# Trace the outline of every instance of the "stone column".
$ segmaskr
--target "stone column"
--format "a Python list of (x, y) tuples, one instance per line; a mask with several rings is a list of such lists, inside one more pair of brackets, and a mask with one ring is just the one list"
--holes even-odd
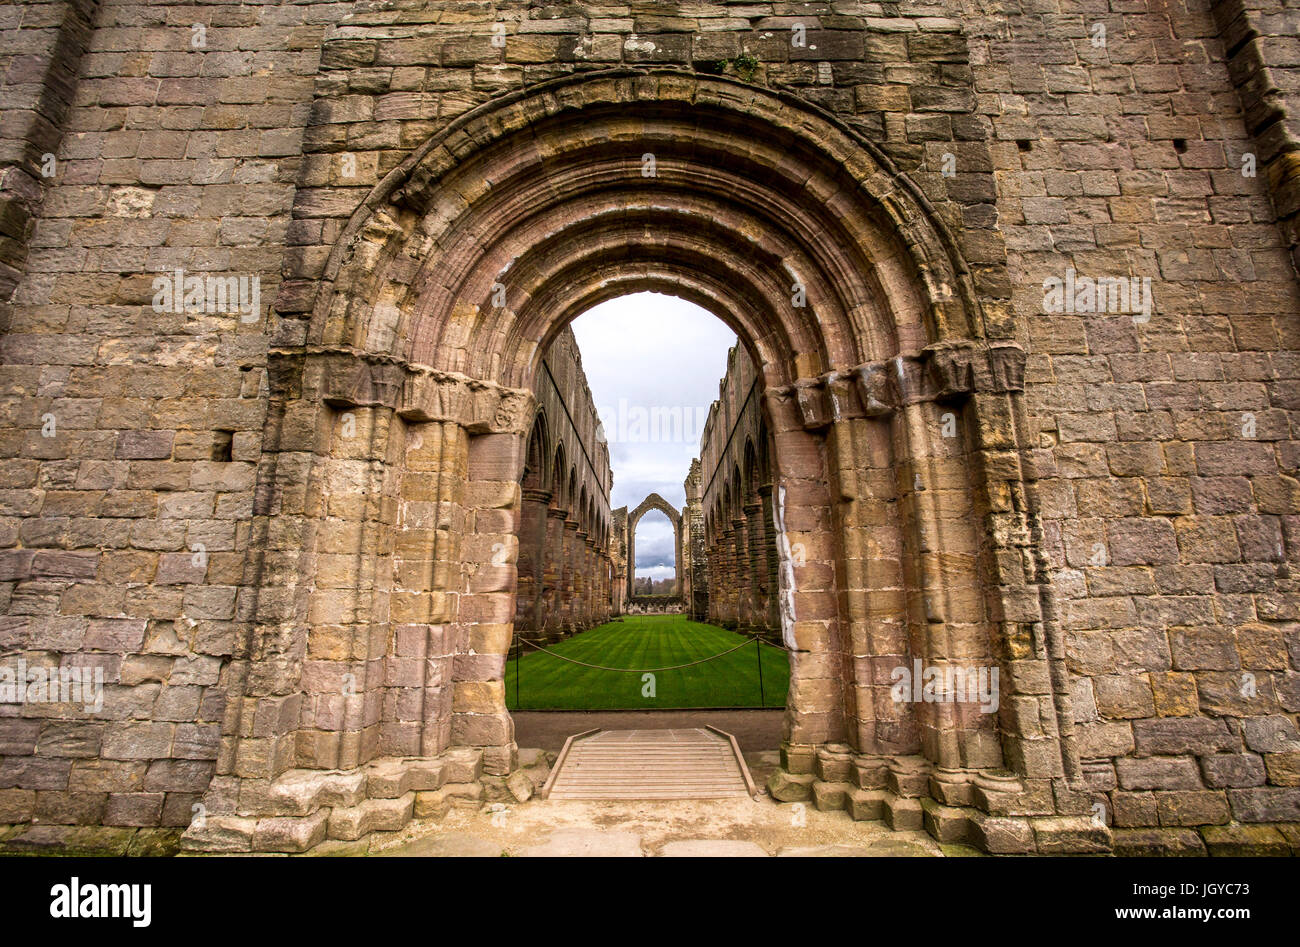
[[(393, 627), (428, 621), (428, 609), (438, 606), (437, 622), (451, 617), (441, 607), (445, 598), (414, 588), (393, 588), (393, 532), (398, 506), (395, 485), (399, 481), (385, 463), (394, 442), (402, 443), (402, 425), (388, 406), (359, 405), (333, 412), (329, 456), (323, 459), (313, 488), (319, 504), (331, 513), (318, 524), (316, 539), (302, 680), (302, 701), (311, 708), (306, 728), (299, 730), (292, 758), (295, 766), (313, 769), (352, 769), (378, 756), (381, 732), (409, 752), (420, 747), (419, 718), (382, 725), (386, 649)], [(436, 442), (432, 450), (434, 467), (456, 462), (457, 444)], [(413, 570), (405, 569), (398, 582), (418, 587), (423, 584)], [(401, 638), (409, 659), (424, 644)], [(418, 701), (421, 680), (411, 680)], [(407, 555), (406, 545), (396, 550), (398, 557)], [(387, 599), (386, 609), (371, 605)], [(245, 740), (240, 749), (248, 750), (253, 745)], [(422, 518), (415, 528), (427, 525)]]
[(763, 609), (761, 618), (765, 631), (765, 636), (774, 642), (780, 639), (780, 625), (778, 583), (779, 558), (774, 523), (772, 484), (768, 483), (759, 487), (758, 492), (761, 509), (762, 539), (761, 559), (764, 581), (764, 590)]
[(563, 606), (562, 584), (563, 580), (563, 552), (565, 511), (553, 506), (548, 508), (546, 522), (546, 553), (541, 600), (542, 604), (543, 637), (549, 641), (558, 641), (562, 636)]
[(614, 580), (613, 574), (614, 566), (613, 557), (606, 552), (602, 557), (602, 574), (604, 582), (602, 597), (604, 609), (604, 621), (609, 622), (614, 616), (615, 605)]
[(576, 631), (576, 615), (577, 605), (576, 590), (577, 554), (578, 540), (577, 535), (579, 524), (575, 519), (566, 518), (564, 522), (564, 535), (562, 559), (565, 566), (561, 582), (561, 588), (563, 596), (562, 619), (562, 637), (569, 637)]
[(583, 631), (590, 627), (591, 587), (591, 577), (588, 558), (589, 548), (588, 533), (580, 527), (575, 534), (574, 606), (574, 632)]
[(548, 512), (551, 495), (549, 491), (525, 488), (522, 492), (519, 541), (518, 581), (514, 631), (530, 640), (540, 640), (544, 634), (542, 592), (545, 579)]
[(594, 543), (589, 533), (584, 539), (583, 555), (584, 563), (584, 578), (585, 590), (583, 611), (584, 615), (585, 626), (588, 630), (597, 623), (598, 591), (598, 578), (595, 568), (595, 558)]
[[(453, 669), (459, 646), (453, 623), (452, 568), (463, 556), (465, 536), (439, 526), (442, 515), (454, 523), (464, 523), (465, 511), (449, 503), (463, 485), (469, 438), (459, 423), (436, 422), (407, 426), (400, 500), (400, 528), (395, 541), (396, 580), (389, 607), (394, 619), (394, 661), (388, 672), (394, 681), (422, 682), (420, 756), (436, 756), (452, 743)], [(407, 702), (399, 692), (390, 703), (400, 711)], [(410, 662), (419, 659), (419, 675)]]
[(727, 526), (721, 535), (720, 578), (722, 592), (720, 614), (721, 623), (727, 627), (734, 627), (737, 618), (735, 588), (735, 545), (734, 528), (728, 520)]
[(761, 507), (755, 494), (750, 502), (744, 505), (747, 571), (748, 575), (745, 588), (747, 592), (747, 631), (752, 634), (763, 634), (763, 592), (766, 568), (766, 558), (763, 551), (763, 539)]
[(590, 620), (593, 627), (603, 623), (602, 599), (603, 595), (603, 561), (594, 538), (590, 546), (589, 559), (591, 566), (591, 583)]
[(599, 606), (600, 586), (598, 568), (598, 560), (594, 538), (589, 535), (586, 541), (585, 559), (586, 559), (588, 593), (586, 601), (586, 609), (587, 627), (591, 628), (599, 623)]
[(725, 620), (727, 587), (725, 571), (726, 567), (726, 549), (725, 534), (715, 526), (714, 539), (709, 551), (710, 587), (712, 591), (709, 602), (710, 610), (710, 621), (721, 626)]
[(816, 745), (843, 742), (846, 735), (845, 684), (849, 669), (841, 637), (840, 598), (835, 582), (835, 562), (840, 553), (830, 512), (839, 492), (833, 481), (838, 472), (837, 459), (827, 451), (824, 440), (815, 433), (829, 422), (820, 414), (806, 418), (806, 391), (802, 382), (783, 390), (767, 390), (766, 409), (776, 466), (773, 490), (782, 498), (774, 519), (783, 552), (779, 586), (784, 642), (796, 651), (790, 655), (791, 683), (787, 702), (786, 737), (783, 743), (783, 764), (790, 772), (811, 773)]
[(743, 516), (738, 516), (732, 521), (733, 553), (733, 589), (736, 630), (743, 632), (748, 631), (750, 620), (750, 607), (749, 591), (752, 575), (748, 559), (747, 524)]

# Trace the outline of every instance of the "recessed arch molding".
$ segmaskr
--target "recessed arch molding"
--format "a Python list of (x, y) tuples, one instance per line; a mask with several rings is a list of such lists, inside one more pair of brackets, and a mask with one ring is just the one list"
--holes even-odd
[[(815, 788), (919, 824), (923, 795), (955, 810), (964, 838), (999, 832), (1065, 834), (1084, 799), (1063, 649), (1042, 553), (1022, 396), (1024, 357), (1006, 299), (976, 288), (997, 260), (970, 266), (939, 212), (881, 151), (832, 115), (792, 96), (731, 79), (665, 70), (615, 70), (544, 82), (467, 112), (418, 146), (344, 216), (330, 211), (339, 197), (309, 185), (298, 189), (295, 217), (328, 220), (328, 255), (298, 254), (276, 302), (270, 404), (254, 527), (262, 537), (252, 568), (262, 577), (248, 640), (235, 656), (221, 763), (209, 795), (209, 835), (190, 829), (196, 847), (232, 826), (276, 817), (275, 787), (383, 771), (414, 794), (446, 784), (506, 778), (518, 764), (513, 722), (504, 704), (503, 671), (515, 634), (522, 492), (544, 355), (576, 314), (614, 292), (653, 288), (694, 300), (733, 327), (751, 364), (769, 465), (760, 511), (744, 481), (687, 517), (708, 533), (729, 515), (738, 556), (751, 535), (767, 535), (776, 549), (774, 615), (792, 663), (777, 798), (806, 798)], [(889, 705), (890, 669), (917, 665), (1000, 672), (1000, 712), (923, 702), (903, 711)], [(330, 715), (337, 681), (349, 673), (364, 686)], [(655, 176), (641, 173), (644, 153), (656, 155)]]

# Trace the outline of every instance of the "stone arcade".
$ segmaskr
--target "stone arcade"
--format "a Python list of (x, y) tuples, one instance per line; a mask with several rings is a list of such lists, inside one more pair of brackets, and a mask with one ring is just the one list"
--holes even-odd
[[(608, 620), (615, 608), (613, 586), (618, 580), (610, 554), (611, 511), (608, 504), (611, 479), (608, 445), (596, 435), (600, 422), (591, 399), (572, 332), (566, 329), (548, 349), (534, 390), (537, 406), (527, 445), (521, 491), (516, 568), (515, 632), (532, 641), (555, 641)], [(498, 551), (504, 554), (508, 547), (503, 542)]]
[[(633, 565), (626, 520), (608, 509), (608, 458), (575, 450), (588, 416), (548, 410), (547, 353), (575, 315), (612, 296), (652, 289), (696, 302), (735, 329), (740, 342), (687, 491), (681, 557), (691, 608), (746, 630), (776, 630), (794, 652), (776, 794), (1003, 852), (1283, 850), (1296, 846), (1300, 811), (1300, 602), (1296, 594), (1299, 197), (1295, 6), (1232, 0), (1085, 14), (1039, 5), (933, 2), (529, 4), (445, 2), (144, 5), (132, 0), (67, 0), (0, 7), (1, 124), (0, 645), (7, 660), (104, 667), (104, 711), (25, 705), (0, 715), (0, 823), (182, 827), (192, 849), (298, 851), (481, 802), (518, 766), (502, 671), (516, 629), (551, 639), (617, 610)], [(258, 278), (266, 310), (254, 324), (233, 313), (155, 313), (152, 280), (174, 270)], [(1043, 283), (1072, 269), (1101, 279), (1153, 278), (1152, 316), (1043, 312)], [(999, 669), (999, 710), (890, 699), (890, 670), (911, 665)], [(539, 571), (560, 577), (561, 601), (529, 601)]]

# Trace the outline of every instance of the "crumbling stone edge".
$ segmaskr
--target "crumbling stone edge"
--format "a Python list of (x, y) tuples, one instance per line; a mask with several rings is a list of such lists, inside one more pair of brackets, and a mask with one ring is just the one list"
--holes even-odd
[(1095, 817), (1089, 792), (1070, 787), (1066, 780), (1030, 780), (1008, 773), (940, 770), (921, 756), (878, 756), (856, 753), (848, 745), (828, 744), (817, 746), (784, 746), (781, 767), (768, 779), (767, 792), (779, 803), (811, 803), (820, 811), (845, 811), (854, 821), (880, 821), (893, 830), (925, 831), (940, 843), (970, 845), (988, 854), (1025, 855), (1211, 856), (1300, 856), (1300, 823), (1141, 827), (1114, 827)]
[(110, 855), (127, 856), (295, 854), (355, 855), (374, 850), (417, 820), (438, 821), (454, 808), (477, 809), (497, 802), (507, 806), (527, 801), (544, 784), (554, 755), (538, 750), (519, 750), (518, 766), (506, 777), (484, 773), (482, 748), (457, 747), (433, 758), (382, 758), (350, 770), (291, 770), (274, 779), (242, 786), (239, 804), (229, 813), (202, 813), (185, 830), (77, 825), (0, 825), (0, 854)]

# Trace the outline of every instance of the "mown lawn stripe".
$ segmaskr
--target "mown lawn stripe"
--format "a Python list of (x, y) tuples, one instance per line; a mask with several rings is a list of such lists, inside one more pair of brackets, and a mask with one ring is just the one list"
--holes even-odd
[[(643, 696), (644, 683), (642, 673), (607, 672), (571, 664), (525, 646), (519, 661), (512, 650), (505, 677), (507, 704), (510, 709), (674, 709), (698, 707), (783, 707), (789, 679), (788, 657), (777, 649), (763, 647), (763, 699), (761, 704), (754, 644), (749, 644), (730, 654), (693, 667), (655, 673), (654, 697)], [(683, 664), (725, 651), (745, 641), (745, 636), (677, 616), (626, 616), (622, 621), (608, 622), (547, 649), (583, 662), (618, 668), (653, 668)], [(519, 688), (519, 701), (516, 705), (516, 682)]]

